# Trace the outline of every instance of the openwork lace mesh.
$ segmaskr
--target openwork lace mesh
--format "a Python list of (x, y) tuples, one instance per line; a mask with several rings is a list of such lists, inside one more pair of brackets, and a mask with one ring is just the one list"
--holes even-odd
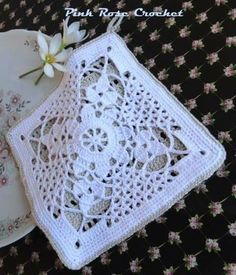
[[(149, 80), (144, 76), (148, 73), (143, 69), (143, 75), (135, 69), (139, 66), (119, 39), (111, 33), (98, 40), (90, 43), (81, 50), (74, 53), (69, 64), (70, 71), (54, 94), (31, 116), (16, 127), (9, 136), (10, 144), (14, 136), (20, 140), (18, 145), (13, 146), (27, 151), (27, 155), (18, 152), (18, 157), (22, 162), (28, 196), (33, 202), (34, 215), (51, 240), (62, 259), (71, 268), (78, 268), (122, 238), (134, 232), (137, 225), (148, 221), (149, 213), (137, 214), (134, 222), (130, 215), (139, 209), (150, 209), (150, 213), (157, 213), (167, 202), (168, 208), (175, 202), (173, 198), (168, 202), (168, 192), (173, 189), (173, 194), (183, 194), (195, 184), (199, 179), (194, 181), (187, 176), (185, 170), (192, 169), (192, 173), (201, 174), (198, 169), (199, 162), (210, 157), (213, 151), (221, 156), (204, 177), (213, 172), (222, 160), (222, 149), (219, 144), (210, 137), (208, 133), (195, 127), (198, 134), (190, 131), (188, 120), (184, 122), (172, 112), (179, 103), (169, 97), (169, 109), (162, 102), (161, 85), (149, 86)], [(58, 245), (59, 241), (56, 231), (50, 230), (51, 223), (63, 229), (64, 238), (71, 239), (71, 243)], [(94, 246), (90, 255), (86, 255), (86, 237), (93, 238)], [(120, 227), (124, 231), (112, 237), (108, 230)], [(97, 242), (97, 234), (103, 234), (103, 241)], [(182, 187), (176, 183), (182, 179), (186, 180)], [(42, 207), (47, 219), (40, 217)], [(190, 116), (190, 124), (197, 124)], [(156, 198), (160, 205), (155, 203)], [(199, 140), (205, 138), (205, 142)]]

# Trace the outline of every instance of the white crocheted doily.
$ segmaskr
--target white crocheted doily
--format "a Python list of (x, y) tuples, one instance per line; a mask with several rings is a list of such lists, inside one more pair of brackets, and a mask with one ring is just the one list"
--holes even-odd
[(8, 140), (21, 171), (26, 192), (31, 205), (33, 215), (39, 227), (43, 230), (65, 265), (72, 269), (78, 269), (91, 261), (105, 251), (129, 236), (168, 209), (196, 185), (210, 176), (222, 163), (225, 157), (225, 150), (210, 134), (169, 92), (165, 87), (140, 64), (126, 46), (124, 42), (117, 34), (110, 32), (103, 35), (74, 51), (68, 63), (69, 72), (65, 74), (61, 84), (41, 106), (9, 132)]

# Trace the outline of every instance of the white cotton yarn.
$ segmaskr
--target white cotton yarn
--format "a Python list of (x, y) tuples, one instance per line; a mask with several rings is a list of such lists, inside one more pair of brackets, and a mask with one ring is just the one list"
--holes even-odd
[(64, 264), (71, 269), (79, 269), (116, 244), (128, 237), (164, 212), (198, 184), (212, 175), (225, 159), (225, 152), (221, 144), (213, 138), (207, 129), (192, 116), (149, 71), (142, 66), (128, 49), (123, 40), (112, 30), (74, 51), (67, 64), (68, 70), (58, 88), (49, 96), (47, 100), (30, 115), (15, 126), (8, 134), (7, 138), (20, 169), (27, 196), (30, 202), (33, 215), (37, 224), (44, 232)]

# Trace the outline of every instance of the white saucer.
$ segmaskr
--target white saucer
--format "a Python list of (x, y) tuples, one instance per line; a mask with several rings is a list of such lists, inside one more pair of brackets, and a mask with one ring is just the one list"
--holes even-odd
[(57, 72), (54, 78), (50, 79), (45, 76), (40, 80), (39, 84), (35, 87), (34, 82), (40, 74), (40, 70), (19, 80), (19, 75), (37, 67), (41, 64), (37, 49), (36, 37), (37, 31), (17, 30), (12, 30), (6, 32), (0, 33), (0, 122), (0, 247), (5, 246), (21, 238), (31, 231), (36, 226), (30, 214), (30, 209), (24, 193), (24, 190), (16, 164), (5, 139), (5, 135), (9, 128), (39, 105), (59, 84), (61, 80), (62, 74)]

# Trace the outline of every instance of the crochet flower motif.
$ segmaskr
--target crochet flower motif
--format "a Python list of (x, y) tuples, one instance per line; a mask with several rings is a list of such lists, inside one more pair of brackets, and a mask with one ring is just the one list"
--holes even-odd
[[(80, 99), (79, 109), (76, 104), (74, 115), (61, 116), (52, 108), (50, 119), (45, 115), (41, 116), (42, 123), (31, 132), (30, 143), (36, 156), (32, 160), (36, 170), (41, 166), (40, 171), (45, 171), (44, 163), (57, 166), (60, 159), (66, 159), (61, 163), (60, 170), (55, 171), (52, 167), (48, 168), (52, 178), (58, 177), (57, 173), (61, 174), (58, 178), (63, 178), (66, 173), (67, 179), (62, 186), (58, 183), (52, 184), (47, 177), (48, 184), (54, 186), (48, 189), (52, 191), (56, 185), (58, 189), (66, 188), (64, 196), (54, 202), (54, 207), (48, 206), (56, 217), (64, 210), (67, 214), (67, 218), (71, 222), (71, 214), (79, 217), (77, 222), (72, 224), (76, 229), (88, 230), (87, 223), (92, 219), (97, 221), (103, 216), (114, 215), (114, 220), (119, 221), (118, 212), (111, 214), (114, 210), (107, 211), (115, 194), (111, 180), (112, 174), (117, 174), (118, 169), (125, 173), (127, 178), (131, 177), (135, 169), (142, 169), (148, 171), (145, 179), (147, 186), (142, 190), (144, 196), (151, 199), (153, 192), (161, 191), (163, 187), (157, 184), (155, 188), (150, 186), (155, 182), (166, 181), (170, 182), (178, 173), (172, 169), (168, 172), (164, 172), (170, 165), (172, 154), (181, 158), (189, 152), (182, 144), (164, 130), (155, 126), (155, 112), (153, 112), (153, 118), (146, 115), (141, 116), (137, 103), (133, 103), (127, 91), (126, 99), (123, 94), (125, 88), (129, 91), (133, 89), (134, 80), (130, 75), (121, 77), (110, 60), (102, 56), (97, 62), (90, 64), (83, 64), (84, 72), (83, 77), (92, 72), (95, 79), (90, 77), (88, 83), (83, 79), (81, 83), (81, 92), (80, 97), (76, 96), (75, 102)], [(148, 109), (152, 108), (149, 102), (142, 102)], [(166, 117), (166, 111), (162, 109), (160, 117)], [(43, 175), (36, 177), (40, 182), (44, 181)], [(138, 122), (143, 126), (139, 129), (135, 128)], [(150, 96), (143, 97), (139, 96), (141, 102)], [(137, 199), (136, 206), (140, 206), (142, 202)], [(125, 167), (129, 165), (134, 168), (129, 170)], [(170, 127), (177, 127), (173, 121)], [(50, 196), (49, 192), (45, 192), (45, 197)], [(145, 177), (141, 172), (140, 180)], [(143, 118), (148, 119), (145, 125)], [(130, 117), (133, 111), (136, 115)], [(142, 114), (146, 114), (145, 109)], [(129, 209), (124, 212), (129, 213)], [(123, 112), (119, 111), (122, 107)], [(178, 160), (172, 160), (174, 163)], [(179, 143), (178, 147), (175, 142)]]
[[(96, 109), (91, 106), (84, 106), (81, 112), (82, 122), (77, 126), (72, 134), (73, 138), (70, 145), (68, 145), (68, 151), (72, 154), (76, 152), (79, 156), (78, 161), (83, 160), (84, 162), (93, 163), (96, 167), (97, 174), (102, 177), (105, 177), (109, 169), (110, 165), (110, 160), (113, 159), (122, 163), (126, 163), (129, 161), (129, 157), (128, 153), (122, 145), (122, 141), (129, 139), (131, 136), (131, 131), (129, 127), (125, 126), (114, 126), (115, 122), (112, 111), (108, 110), (104, 111), (98, 118), (96, 115)], [(75, 172), (79, 173), (82, 168), (81, 167), (79, 162)], [(98, 163), (98, 157), (100, 160)]]
[[(86, 88), (86, 97), (90, 102), (95, 103), (98, 101), (102, 101), (105, 105), (108, 104), (113, 104), (116, 102), (117, 98), (117, 92), (112, 87), (109, 83), (109, 79), (108, 79), (107, 75), (103, 74), (98, 80), (98, 81), (95, 86), (95, 84), (93, 84)], [(96, 90), (100, 92), (96, 94)]]
[[(131, 233), (131, 229), (153, 217), (155, 212), (175, 202), (181, 194), (191, 187), (196, 175), (204, 175), (201, 166), (211, 159), (209, 147), (220, 151), (223, 160), (223, 151), (218, 143), (208, 143), (208, 136), (205, 142), (197, 142), (206, 135), (200, 126), (195, 127), (195, 122), (188, 118), (188, 113), (172, 99), (159, 82), (152, 79), (139, 65), (135, 65), (118, 37), (113, 34), (107, 34), (95, 43), (91, 43), (74, 52), (67, 65), (69, 70), (59, 87), (34, 113), (9, 133), (9, 143), (13, 146), (20, 161), (28, 164), (21, 167), (27, 179), (25, 183), (34, 202), (32, 210), (40, 225), (55, 246), (60, 258), (71, 268), (79, 269), (96, 255), (103, 253), (107, 247), (119, 242), (120, 237)], [(194, 255), (186, 255), (185, 262), (189, 270), (197, 265)], [(130, 271), (140, 273), (139, 259), (133, 259), (130, 263)], [(158, 248), (149, 249), (150, 259), (156, 260), (159, 256)], [(190, 221), (192, 228), (199, 228), (201, 224), (196, 218)], [(177, 243), (181, 241), (177, 234), (170, 237), (170, 242)], [(100, 261), (104, 264), (109, 262), (108, 254), (103, 254)], [(122, 245), (120, 254), (127, 249)], [(166, 222), (164, 217), (157, 222)], [(192, 140), (192, 126), (195, 132)], [(184, 202), (178, 208), (184, 207)], [(48, 222), (44, 222), (44, 216)]]
[(146, 130), (142, 130), (137, 134), (136, 139), (137, 145), (134, 151), (134, 155), (138, 161), (139, 160), (141, 162), (146, 162), (150, 157), (150, 155), (156, 155), (154, 156), (161, 155), (162, 155), (166, 153), (166, 149), (164, 145), (157, 141), (151, 133), (150, 131)]

